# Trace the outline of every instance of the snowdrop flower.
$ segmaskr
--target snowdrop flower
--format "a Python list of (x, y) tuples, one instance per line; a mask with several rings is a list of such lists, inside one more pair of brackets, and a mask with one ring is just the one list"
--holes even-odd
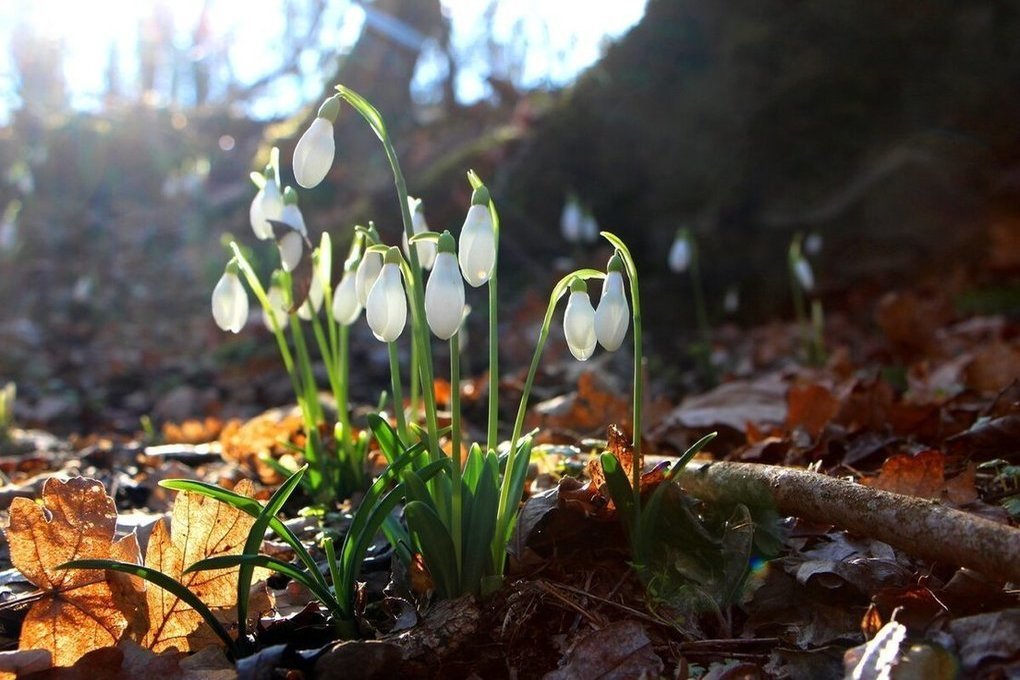
[(331, 312), (335, 320), (342, 325), (348, 326), (354, 323), (360, 315), (363, 307), (358, 298), (356, 286), (357, 261), (348, 263), (343, 275), (334, 292)]
[(295, 148), (293, 159), (293, 167), (295, 178), (300, 186), (311, 189), (323, 181), (333, 162), (335, 153), (333, 126), (339, 111), (340, 103), (340, 95), (335, 95), (325, 101), (320, 108), (316, 118), (302, 136)]
[(737, 286), (732, 286), (726, 291), (723, 302), (724, 311), (729, 314), (735, 313), (739, 307), (739, 290)]
[(238, 276), (238, 266), (235, 260), (231, 260), (215, 287), (212, 294), (212, 313), (216, 324), (223, 330), (238, 334), (247, 321), (249, 306), (247, 294)]
[(455, 252), (455, 241), (449, 231), (444, 231), (439, 240), (435, 265), (427, 281), (425, 293), (425, 308), (428, 325), (434, 334), (441, 339), (448, 340), (458, 331), (463, 322), (465, 303), (465, 291)]
[(582, 234), (584, 215), (581, 207), (576, 197), (572, 193), (568, 198), (563, 208), (560, 225), (563, 238), (569, 243), (576, 243), (580, 242)]
[(325, 260), (318, 249), (313, 253), (313, 270), (308, 295), (306, 299), (297, 312), (300, 319), (310, 320), (320, 311), (325, 296), (326, 288), (329, 284), (330, 272), (324, 268)]
[(692, 259), (692, 250), (690, 240), (690, 234), (688, 229), (685, 228), (678, 230), (668, 255), (668, 265), (671, 271), (677, 274), (685, 272), (689, 267)]
[[(408, 204), (412, 219), (412, 230), (416, 235), (430, 230), (423, 211), (421, 200), (408, 196)], [(431, 270), (436, 258), (436, 243), (429, 241), (420, 241), (415, 244), (419, 263), (425, 270)], [(405, 231), (403, 235), (403, 248), (406, 256), (410, 258), (409, 242)]]
[(250, 223), (257, 238), (261, 240), (273, 238), (273, 230), (269, 220), (281, 220), (284, 208), (283, 198), (276, 180), (276, 174), (272, 167), (267, 166), (264, 173), (265, 183), (259, 190), (253, 200), (249, 212)]
[(803, 257), (797, 257), (793, 263), (793, 273), (798, 283), (805, 292), (810, 293), (814, 291), (815, 282), (812, 269), (809, 262)]
[(472, 204), (468, 212), (460, 235), (459, 248), (459, 264), (465, 280), (473, 287), (479, 287), (491, 278), (496, 263), (496, 234), (489, 207), (489, 191), (483, 186), (475, 189), (472, 198)]
[(293, 188), (288, 186), (283, 192), (284, 207), (278, 220), (288, 225), (305, 236), (307, 236), (307, 227), (301, 211), (298, 205), (298, 197), (296, 192)]
[(382, 270), (370, 292), (365, 306), (367, 321), (373, 333), (378, 340), (385, 342), (393, 342), (400, 336), (406, 323), (407, 307), (406, 295), (403, 286), (400, 267), (401, 257), (399, 249), (392, 247), (387, 252)]
[(269, 309), (263, 308), (263, 322), (267, 330), (274, 331), (274, 320), (276, 329), (282, 329), (286, 323), (288, 314), (286, 304), (286, 296), (278, 276), (274, 272), (273, 281), (267, 293), (268, 304)]
[(355, 279), (355, 286), (358, 302), (363, 307), (367, 306), (367, 303), (370, 292), (379, 276), (383, 266), (383, 257), (381, 253), (370, 251), (364, 254), (358, 266)]
[(816, 255), (821, 252), (823, 245), (823, 240), (822, 235), (816, 232), (812, 232), (804, 239), (804, 251), (809, 255)]
[(598, 341), (607, 351), (616, 351), (622, 344), (630, 323), (630, 312), (625, 294), (623, 276), (624, 264), (619, 255), (614, 254), (607, 266), (607, 275), (603, 282), (602, 294), (594, 318), (595, 333)]
[(564, 316), (563, 328), (565, 337), (570, 351), (577, 360), (586, 361), (593, 353), (597, 342), (595, 327), (595, 312), (592, 306), (588, 295), (586, 282), (579, 278), (575, 277), (570, 284), (570, 295)]

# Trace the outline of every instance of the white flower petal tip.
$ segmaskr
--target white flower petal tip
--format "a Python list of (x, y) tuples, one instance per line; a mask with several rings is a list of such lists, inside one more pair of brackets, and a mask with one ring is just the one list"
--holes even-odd
[(301, 137), (295, 148), (293, 159), (293, 169), (296, 181), (301, 186), (307, 189), (313, 188), (322, 182), (332, 165), (335, 154), (335, 146), (333, 130), (333, 124), (325, 118), (317, 117)]
[(448, 340), (457, 332), (463, 323), (465, 304), (465, 294), (464, 283), (459, 270), (456, 256), (451, 252), (440, 252), (436, 258), (434, 266), (426, 284), (425, 299), (426, 318), (432, 332), (441, 339)]
[(610, 271), (603, 283), (602, 295), (594, 317), (595, 333), (599, 344), (608, 351), (616, 351), (622, 344), (628, 330), (630, 321), (630, 312), (625, 293), (622, 273), (615, 271)]
[(472, 205), (469, 209), (459, 238), (459, 264), (465, 280), (473, 287), (478, 287), (490, 280), (495, 265), (496, 253), (495, 230), (488, 207), (484, 205)]
[(586, 291), (572, 291), (568, 300), (563, 323), (564, 333), (570, 353), (577, 359), (583, 361), (587, 360), (593, 353), (597, 343), (595, 328), (595, 312)]
[(249, 310), (249, 301), (245, 290), (237, 275), (230, 272), (225, 272), (220, 279), (213, 290), (211, 303), (213, 316), (216, 323), (222, 330), (234, 333), (239, 333), (247, 321)]
[(407, 307), (406, 296), (402, 283), (399, 264), (386, 264), (383, 268), (369, 294), (366, 306), (366, 316), (368, 324), (376, 338), (383, 342), (392, 342), (399, 338), (406, 324)]
[(361, 314), (362, 306), (357, 296), (354, 274), (345, 273), (335, 290), (333, 297), (331, 313), (337, 322), (346, 326), (352, 325)]

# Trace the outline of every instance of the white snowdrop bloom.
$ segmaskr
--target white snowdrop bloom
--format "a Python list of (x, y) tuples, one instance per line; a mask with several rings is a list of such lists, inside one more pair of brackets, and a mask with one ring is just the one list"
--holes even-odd
[(278, 283), (274, 282), (271, 286), (267, 293), (267, 297), (269, 304), (269, 310), (263, 308), (263, 323), (268, 330), (273, 331), (273, 320), (275, 319), (277, 327), (282, 329), (285, 325), (287, 321), (286, 297), (282, 288)]
[(739, 307), (739, 290), (736, 286), (732, 286), (726, 291), (723, 302), (724, 311), (729, 314), (735, 313)]
[(570, 351), (577, 360), (586, 361), (593, 353), (597, 342), (595, 327), (595, 312), (592, 306), (588, 295), (586, 282), (576, 277), (571, 284), (571, 290), (564, 316), (563, 327), (566, 340)]
[(383, 258), (381, 253), (369, 251), (364, 254), (356, 272), (355, 285), (357, 296), (359, 303), (362, 307), (366, 307), (369, 294), (374, 284), (379, 276), (383, 266)]
[(370, 328), (377, 339), (384, 342), (393, 342), (400, 336), (406, 324), (407, 306), (406, 295), (403, 286), (399, 262), (400, 254), (396, 248), (390, 248), (381, 272), (369, 294), (366, 306), (366, 317)]
[(473, 287), (479, 287), (490, 279), (496, 263), (496, 238), (494, 224), (488, 207), (489, 199), (488, 191), (483, 187), (476, 189), (460, 235), (459, 246), (459, 264), (465, 280)]
[[(408, 196), (408, 204), (412, 219), (412, 229), (415, 235), (429, 231), (429, 228), (424, 213), (421, 200)], [(436, 257), (437, 249), (436, 243), (429, 241), (422, 241), (415, 244), (420, 265), (427, 270), (432, 269)], [(403, 249), (406, 256), (410, 259), (410, 254), (408, 238), (405, 231), (403, 235)]]
[(804, 291), (810, 293), (814, 291), (815, 282), (813, 272), (809, 262), (804, 257), (797, 257), (793, 264), (793, 272), (798, 283)]
[(293, 159), (293, 169), (296, 181), (304, 188), (313, 188), (322, 182), (334, 161), (335, 147), (333, 126), (339, 109), (339, 95), (327, 99), (320, 108), (317, 117), (303, 134), (295, 148)]
[(249, 303), (246, 291), (236, 272), (236, 266), (228, 265), (227, 269), (216, 284), (212, 294), (212, 313), (216, 323), (222, 330), (237, 333), (243, 328), (247, 320), (249, 309)]
[(301, 211), (296, 202), (292, 203), (286, 203), (278, 221), (285, 223), (301, 234), (307, 237), (307, 227)]
[(567, 200), (563, 208), (561, 215), (561, 232), (564, 239), (569, 243), (578, 243), (581, 239), (584, 217), (582, 209), (575, 196), (571, 195)]
[(823, 245), (823, 240), (822, 235), (816, 232), (812, 232), (804, 239), (804, 252), (810, 255), (816, 255), (821, 252)]
[(348, 326), (354, 323), (360, 315), (362, 307), (357, 295), (356, 286), (356, 270), (346, 270), (334, 291), (331, 310), (334, 320), (343, 325)]
[(279, 249), (282, 267), (284, 271), (291, 272), (297, 267), (300, 262), (303, 253), (304, 245), (304, 238), (300, 232), (291, 230), (287, 232), (277, 243)]
[(432, 332), (441, 339), (447, 340), (457, 333), (463, 322), (465, 303), (465, 291), (456, 256), (454, 239), (447, 230), (441, 237), (438, 245), (439, 251), (426, 285), (425, 296), (426, 319)]
[(614, 255), (610, 262), (606, 277), (603, 282), (602, 294), (594, 316), (595, 331), (598, 342), (608, 351), (616, 351), (622, 344), (629, 326), (630, 318), (630, 312), (625, 293), (622, 270), (623, 264), (618, 255)]
[(281, 220), (284, 208), (283, 197), (275, 180), (275, 173), (267, 169), (265, 185), (258, 191), (251, 204), (249, 214), (251, 226), (257, 238), (261, 240), (273, 238), (273, 230), (269, 220)]
[(671, 271), (678, 274), (684, 272), (690, 267), (692, 256), (689, 233), (685, 229), (678, 232), (668, 254), (668, 265)]

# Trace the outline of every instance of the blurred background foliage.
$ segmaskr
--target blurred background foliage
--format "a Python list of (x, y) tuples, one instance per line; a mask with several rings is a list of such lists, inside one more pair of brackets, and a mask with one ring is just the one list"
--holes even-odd
[[(1020, 0), (849, 2), (654, 0), (599, 4), (518, 0), (284, 0), (239, 6), (226, 0), (120, 3), (82, 9), (72, 2), (11, 2), (0, 14), (4, 71), (0, 96), (0, 296), (0, 380), (15, 379), (38, 420), (94, 427), (112, 410), (131, 420), (180, 384), (211, 385), (222, 352), (245, 351), (243, 342), (217, 333), (208, 314), (208, 294), (226, 259), (221, 240), (228, 233), (254, 245), (246, 212), (254, 190), (247, 178), (277, 144), (286, 158), (332, 85), (342, 81), (377, 103), (392, 128), (412, 194), (423, 197), (431, 226), (458, 229), (470, 195), (464, 172), (473, 167), (488, 181), (504, 218), (504, 295), (509, 302), (548, 288), (564, 255), (601, 265), (609, 252), (566, 244), (559, 232), (559, 214), (569, 191), (590, 207), (598, 221), (631, 242), (647, 287), (649, 335), (660, 350), (678, 349), (693, 319), (686, 282), (666, 272), (665, 253), (678, 227), (691, 226), (702, 245), (712, 316), (720, 319), (723, 293), (736, 285), (742, 292), (742, 321), (790, 314), (783, 257), (794, 232), (818, 232), (825, 244), (816, 264), (824, 294), (848, 304), (899, 283), (929, 276), (945, 285), (959, 277), (989, 285), (1020, 269)], [(396, 240), (400, 223), (387, 167), (372, 136), (357, 117), (342, 113), (337, 130), (338, 161), (324, 184), (300, 196), (313, 239), (325, 228), (343, 249), (354, 225), (375, 219), (385, 239)]]

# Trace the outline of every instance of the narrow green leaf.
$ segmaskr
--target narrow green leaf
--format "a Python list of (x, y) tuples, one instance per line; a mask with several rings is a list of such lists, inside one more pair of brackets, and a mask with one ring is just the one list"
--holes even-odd
[(418, 545), (437, 590), (437, 594), (442, 598), (452, 597), (458, 594), (458, 570), (453, 542), (448, 530), (431, 506), (421, 501), (414, 500), (405, 505), (405, 514), (409, 528)]
[(675, 461), (666, 474), (666, 480), (671, 479), (682, 470), (692, 459), (699, 452), (717, 436), (718, 432), (712, 432), (705, 435), (698, 440), (691, 446)]
[(484, 464), (484, 458), (482, 454), (481, 447), (478, 443), (474, 443), (470, 448), (462, 475), (462, 479), (467, 489), (473, 490), (481, 474)]
[(367, 415), (367, 421), (370, 429), (373, 433), (378, 444), (388, 464), (392, 465), (400, 456), (403, 449), (396, 433), (386, 420), (375, 413)]
[(132, 563), (100, 559), (75, 560), (59, 565), (57, 569), (102, 569), (121, 572), (139, 577), (167, 591), (194, 609), (221, 639), (233, 655), (237, 655), (236, 644), (222, 624), (201, 599), (186, 587), (160, 571)]
[(633, 532), (637, 530), (634, 524), (636, 510), (635, 503), (635, 491), (632, 487), (617, 458), (607, 451), (600, 455), (600, 460), (605, 475), (607, 489), (628, 531)]
[(385, 140), (387, 136), (386, 127), (382, 117), (378, 110), (367, 101), (366, 99), (356, 92), (341, 84), (336, 86), (336, 89), (342, 98), (352, 105), (355, 109), (368, 123), (380, 140)]
[(469, 514), (464, 515), (463, 544), (462, 556), (463, 566), (460, 582), (462, 592), (480, 593), (481, 578), (491, 572), (492, 558), (490, 547), (496, 526), (499, 496), (498, 463), (494, 453), (490, 452), (481, 467), (480, 473), (474, 488), (472, 506)]

